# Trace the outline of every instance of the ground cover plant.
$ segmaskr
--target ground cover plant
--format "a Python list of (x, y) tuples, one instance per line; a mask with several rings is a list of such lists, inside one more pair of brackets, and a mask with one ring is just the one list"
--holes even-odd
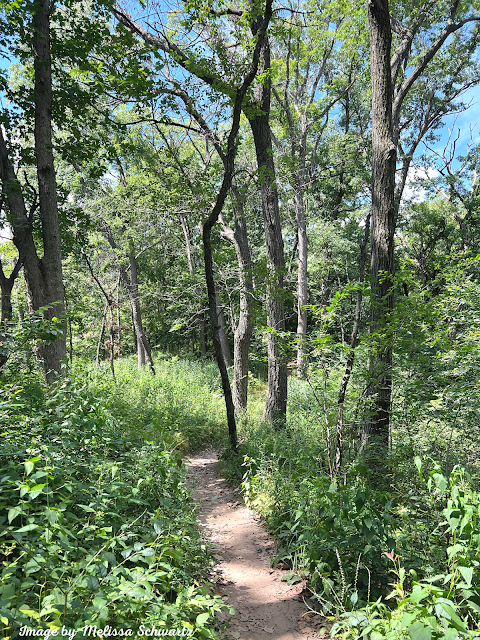
[[(129, 411), (120, 419), (124, 405), (115, 407), (116, 397), (101, 394), (110, 388), (107, 381), (103, 388), (75, 377), (66, 378), (47, 390), (33, 375), (30, 383), (5, 385), (1, 399), (1, 423), (3, 443), (1, 461), (0, 535), (2, 559), (0, 618), (4, 637), (17, 637), (21, 626), (56, 629), (62, 626), (80, 631), (87, 624), (135, 629), (141, 624), (195, 631), (196, 637), (213, 637), (212, 614), (224, 606), (220, 598), (209, 594), (203, 585), (211, 557), (197, 530), (190, 496), (185, 484), (185, 472), (179, 447), (178, 424), (150, 429), (149, 438), (144, 437), (150, 423), (132, 425)], [(140, 392), (137, 407), (145, 400)]]

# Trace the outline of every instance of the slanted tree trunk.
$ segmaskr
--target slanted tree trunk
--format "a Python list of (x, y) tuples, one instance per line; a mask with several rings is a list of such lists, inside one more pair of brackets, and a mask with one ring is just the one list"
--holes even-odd
[(223, 357), (227, 368), (233, 367), (233, 362), (231, 354), (230, 346), (228, 340), (226, 332), (226, 326), (224, 313), (223, 308), (220, 303), (217, 295), (216, 299), (217, 309), (217, 319), (218, 325), (219, 335)]
[[(149, 31), (133, 20), (127, 12), (120, 10), (118, 6), (112, 7), (113, 15), (135, 35), (170, 55), (184, 68), (203, 80), (209, 85), (229, 96), (235, 95), (234, 120), (236, 107), (242, 108), (250, 123), (255, 143), (266, 238), (268, 267), (270, 272), (267, 290), (267, 305), (268, 321), (273, 330), (268, 339), (269, 380), (265, 410), (265, 419), (284, 421), (286, 412), (287, 382), (285, 358), (281, 354), (279, 336), (274, 332), (283, 331), (285, 327), (283, 304), (283, 280), (284, 260), (280, 218), (269, 122), (270, 100), (270, 54), (266, 32), (272, 13), (272, 0), (266, 0), (263, 15), (259, 15), (260, 4), (253, 0), (248, 4), (253, 18), (250, 26), (253, 36), (258, 35), (251, 67), (240, 89), (233, 83), (227, 82), (205, 65), (191, 64), (199, 57), (196, 51), (182, 50), (178, 43), (172, 42)], [(214, 143), (224, 164), (227, 180), (223, 182), (214, 209), (203, 227), (205, 268), (208, 288), (214, 281), (213, 274), (207, 273), (214, 266), (211, 258), (210, 233), (221, 212), (226, 195), (225, 184), (229, 191), (233, 172), (234, 150), (229, 147), (227, 155)], [(246, 89), (253, 82), (258, 67), (265, 75), (255, 88), (253, 100), (245, 101)], [(229, 425), (234, 425), (234, 417), (229, 414), (229, 380), (225, 378), (220, 361), (219, 365), (226, 400)], [(215, 292), (209, 291), (210, 314), (216, 314)], [(212, 329), (217, 334), (217, 322), (211, 319)], [(236, 102), (241, 92), (242, 103)], [(259, 55), (262, 59), (259, 65)]]
[(13, 316), (13, 310), (11, 298), (14, 285), (17, 278), (22, 267), (22, 261), (19, 257), (16, 262), (12, 271), (8, 279), (5, 275), (2, 263), (0, 258), (0, 276), (1, 298), (1, 316), (0, 323), (2, 327), (7, 323), (11, 321)]
[[(16, 262), (12, 271), (11, 275), (7, 278), (4, 273), (2, 263), (0, 258), (0, 276), (1, 300), (0, 338), (3, 342), (8, 330), (8, 325), (11, 321), (13, 316), (13, 310), (11, 298), (13, 288), (22, 266), (22, 262), (19, 257)], [(0, 355), (0, 371), (4, 366), (8, 359), (8, 354), (6, 353)]]
[(384, 460), (388, 449), (390, 409), (392, 382), (392, 346), (389, 331), (390, 316), (393, 309), (393, 244), (395, 220), (395, 186), (396, 146), (394, 142), (392, 118), (392, 89), (390, 60), (391, 56), (391, 30), (388, 0), (369, 0), (368, 5), (371, 63), (372, 109), (372, 200), (371, 223), (371, 263), (370, 267), (372, 299), (370, 325), (373, 341), (370, 363), (370, 394), (371, 398), (370, 417), (365, 421), (363, 431), (363, 442), (367, 449), (376, 448), (376, 459)]

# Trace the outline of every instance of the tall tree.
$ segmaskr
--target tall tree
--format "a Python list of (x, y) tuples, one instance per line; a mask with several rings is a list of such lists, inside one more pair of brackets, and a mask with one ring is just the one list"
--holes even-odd
[[(30, 43), (34, 69), (33, 107), (34, 111), (34, 147), (43, 250), (43, 257), (39, 258), (32, 233), (32, 221), (28, 216), (22, 186), (17, 176), (12, 158), (12, 152), (0, 128), (0, 178), (9, 212), (9, 219), (13, 232), (13, 240), (24, 263), (24, 272), (27, 285), (29, 306), (32, 311), (42, 309), (46, 320), (65, 316), (64, 291), (62, 273), (62, 258), (52, 137), (52, 64), (50, 46), (50, 30), (51, 8), (49, 0), (40, 0), (31, 6), (30, 22), (32, 35), (25, 44)], [(47, 381), (52, 382), (59, 373), (66, 358), (65, 328), (55, 340), (42, 346), (42, 353)]]
[[(270, 124), (271, 72), (270, 47), (267, 37), (263, 43), (259, 68), (262, 80), (257, 82), (244, 100), (242, 107), (251, 128), (254, 140), (262, 201), (268, 270), (269, 274), (267, 290), (267, 316), (270, 329), (268, 336), (268, 360), (269, 366), (267, 395), (264, 416), (269, 422), (284, 421), (286, 413), (287, 389), (287, 378), (286, 363), (281, 348), (281, 333), (285, 330), (283, 273), (285, 265), (283, 241)], [(252, 36), (257, 37), (270, 2), (265, 5), (257, 0), (248, 3), (248, 10), (215, 8), (211, 3), (199, 4), (193, 8), (193, 17), (185, 22), (192, 30), (195, 23), (200, 25), (202, 32), (208, 33), (208, 41), (204, 45), (214, 49), (212, 59), (198, 53), (196, 47), (166, 34), (161, 24), (157, 26), (157, 34), (146, 28), (117, 6), (113, 8), (114, 15), (130, 32), (139, 37), (159, 51), (169, 54), (170, 60), (201, 80), (209, 87), (231, 99), (234, 93), (233, 72), (237, 67), (240, 71), (246, 62), (241, 52), (236, 58), (233, 52), (238, 48), (238, 41), (247, 47), (248, 39), (246, 33), (242, 32), (240, 26), (246, 23)], [(223, 31), (216, 26), (216, 20), (227, 17), (233, 21), (233, 27), (226, 25)], [(234, 44), (227, 38), (233, 33)], [(223, 62), (226, 68), (221, 68)]]
[[(372, 400), (371, 415), (364, 425), (363, 436), (364, 443), (376, 441), (380, 445), (382, 458), (388, 446), (392, 381), (392, 342), (389, 333), (389, 322), (393, 306), (393, 248), (396, 217), (410, 162), (421, 137), (415, 137), (410, 151), (405, 155), (399, 184), (401, 188), (395, 198), (395, 181), (397, 150), (402, 132), (401, 114), (407, 97), (425, 72), (429, 64), (448, 40), (463, 29), (463, 47), (468, 57), (474, 53), (478, 40), (478, 27), (468, 28), (480, 20), (480, 15), (475, 4), (458, 0), (448, 0), (439, 3), (432, 19), (432, 3), (428, 1), (417, 7), (399, 3), (394, 5), (400, 19), (390, 16), (389, 0), (368, 0), (372, 96), (372, 207), (371, 268), (372, 288), (371, 329), (375, 336), (370, 358), (370, 395)], [(397, 36), (396, 47), (391, 56), (392, 32)], [(428, 129), (421, 126), (421, 134), (425, 134)], [(461, 68), (468, 64), (464, 57)], [(424, 121), (429, 122), (428, 109)], [(449, 80), (452, 84), (456, 81), (454, 76)], [(438, 116), (431, 123), (438, 121)]]
[[(315, 167), (315, 153), (329, 118), (329, 112), (346, 91), (342, 70), (332, 74), (332, 66), (340, 67), (338, 60), (334, 62), (334, 49), (339, 38), (338, 29), (345, 18), (334, 3), (316, 3), (314, 13), (303, 14), (303, 3), (291, 8), (291, 15), (284, 28), (283, 37), (277, 39), (276, 56), (276, 83), (273, 87), (273, 93), (280, 108), (280, 120), (286, 119), (283, 136), (285, 140), (275, 139), (276, 144), (285, 161), (288, 178), (292, 188), (297, 232), (298, 272), (297, 277), (297, 374), (302, 377), (305, 367), (306, 355), (308, 284), (308, 247), (306, 209), (306, 190)], [(346, 76), (347, 82), (351, 85), (351, 74)], [(309, 26), (313, 21), (314, 27)]]

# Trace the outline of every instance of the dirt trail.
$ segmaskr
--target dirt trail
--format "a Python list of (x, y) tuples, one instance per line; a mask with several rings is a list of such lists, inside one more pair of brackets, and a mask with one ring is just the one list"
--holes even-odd
[(205, 535), (217, 548), (216, 554), (219, 564), (216, 568), (216, 592), (222, 595), (227, 603), (235, 609), (235, 614), (223, 638), (230, 640), (311, 640), (325, 637), (314, 628), (322, 623), (321, 618), (310, 612), (303, 602), (301, 594), (304, 584), (289, 586), (280, 580), (286, 571), (270, 568), (270, 558), (275, 546), (273, 541), (253, 512), (245, 507), (237, 490), (231, 488), (223, 478), (219, 477), (217, 470), (218, 459), (215, 452), (206, 452), (196, 457), (192, 457), (188, 463), (189, 476), (194, 488), (194, 498), (200, 504), (199, 523)]

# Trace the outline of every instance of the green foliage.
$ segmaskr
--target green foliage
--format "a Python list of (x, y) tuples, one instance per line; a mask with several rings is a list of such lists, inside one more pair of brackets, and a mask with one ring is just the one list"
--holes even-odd
[(156, 375), (152, 376), (146, 369), (140, 371), (132, 364), (132, 360), (118, 361), (115, 366), (116, 382), (112, 380), (106, 365), (102, 370), (92, 367), (88, 368), (89, 375), (115, 418), (123, 423), (125, 432), (134, 435), (140, 429), (145, 437), (150, 439), (165, 438), (182, 452), (226, 444), (227, 436), (224, 414), (225, 410), (218, 373), (215, 364), (176, 358), (157, 357), (155, 361)]
[(15, 386), (3, 390), (0, 419), (2, 431), (0, 534), (2, 561), (0, 620), (10, 637), (16, 637), (22, 625), (53, 629), (64, 625), (78, 630), (86, 624), (111, 624), (131, 628), (152, 623), (195, 630), (196, 637), (209, 638), (214, 633), (207, 621), (223, 606), (220, 598), (213, 596), (202, 585), (202, 574), (212, 558), (196, 528), (191, 500), (186, 488), (182, 461), (169, 440), (157, 434), (156, 441), (145, 441), (140, 432), (128, 427), (128, 418), (116, 421), (94, 387), (71, 378), (42, 393), (34, 388)]
[[(414, 569), (407, 571), (393, 551), (385, 554), (394, 564), (393, 572), (396, 577), (393, 589), (386, 599), (396, 601), (392, 610), (380, 599), (354, 611), (347, 611), (342, 614), (331, 630), (332, 634), (341, 632), (344, 639), (368, 638), (372, 640), (394, 640), (401, 638), (416, 640), (456, 640), (460, 638), (479, 639), (478, 630), (480, 622), (480, 536), (478, 524), (480, 517), (480, 494), (473, 489), (471, 477), (461, 468), (456, 468), (448, 478), (438, 465), (434, 465), (425, 484), (435, 512), (441, 512), (442, 520), (430, 531), (432, 548), (435, 553), (439, 536), (443, 539), (440, 572), (430, 578), (421, 580)], [(423, 483), (423, 464), (418, 458), (416, 463)]]

